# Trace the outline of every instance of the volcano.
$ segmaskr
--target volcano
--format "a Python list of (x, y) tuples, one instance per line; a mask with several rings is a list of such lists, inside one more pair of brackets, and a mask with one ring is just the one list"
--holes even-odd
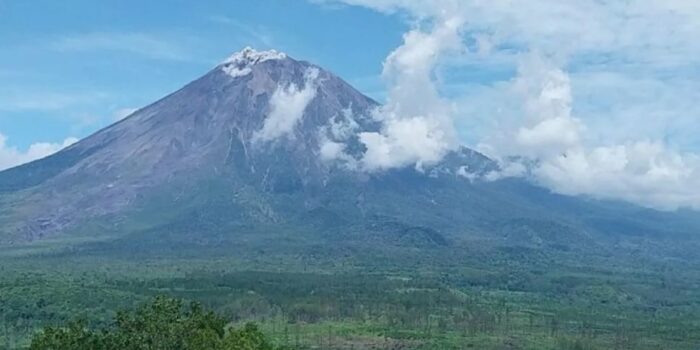
[[(381, 131), (381, 122), (373, 115), (380, 105), (325, 69), (275, 51), (258, 51), (246, 48), (179, 90), (51, 156), (0, 173), (0, 245), (14, 245), (35, 242), (67, 242), (78, 245), (96, 241), (104, 245), (146, 242), (161, 244), (179, 242), (208, 245), (250, 239), (241, 232), (255, 232), (255, 237), (268, 240), (282, 232), (293, 235), (294, 245), (359, 242), (390, 246), (429, 247), (436, 249), (479, 241), (536, 248), (576, 249), (610, 252), (622, 246), (658, 253), (679, 254), (677, 242), (688, 243), (700, 224), (695, 214), (660, 212), (631, 205), (554, 194), (523, 179), (478, 180), (479, 176), (497, 170), (498, 164), (480, 153), (464, 147), (456, 148), (436, 163), (374, 172), (363, 171), (360, 162), (366, 149), (357, 134)], [(681, 237), (676, 243), (668, 243), (668, 237)], [(290, 244), (275, 240), (270, 244)]]

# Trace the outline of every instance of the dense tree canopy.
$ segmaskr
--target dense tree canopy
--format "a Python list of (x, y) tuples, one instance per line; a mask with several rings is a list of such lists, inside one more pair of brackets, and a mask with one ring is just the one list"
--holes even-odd
[(151, 302), (143, 305), (134, 311), (121, 311), (117, 315), (113, 326), (106, 329), (97, 330), (89, 329), (84, 321), (75, 321), (63, 327), (47, 327), (33, 338), (30, 349), (37, 350), (182, 350), (271, 350), (275, 349), (260, 330), (253, 324), (247, 324), (241, 328), (227, 328), (225, 320), (211, 311), (204, 310), (199, 304), (193, 303), (187, 306), (180, 300), (164, 297), (157, 297)]

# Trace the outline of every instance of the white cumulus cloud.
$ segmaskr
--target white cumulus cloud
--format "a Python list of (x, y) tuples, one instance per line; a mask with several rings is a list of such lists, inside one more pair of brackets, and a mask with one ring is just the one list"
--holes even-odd
[[(572, 195), (585, 195), (607, 199), (620, 199), (660, 209), (675, 209), (679, 207), (689, 207), (700, 208), (700, 181), (700, 157), (694, 153), (682, 153), (672, 149), (660, 141), (638, 140), (602, 145), (592, 145), (586, 141), (587, 128), (582, 121), (572, 115), (571, 85), (567, 73), (538, 56), (529, 56), (521, 65), (518, 76), (512, 83), (513, 90), (519, 92), (523, 109), (522, 118), (512, 122), (509, 129), (495, 130), (495, 136), (486, 140), (482, 147), (495, 156), (505, 159), (504, 173), (488, 174), (491, 179), (528, 174), (535, 181), (560, 193)], [(524, 170), (518, 173), (507, 173), (515, 167)]]
[(398, 118), (385, 121), (382, 132), (363, 132), (359, 134), (359, 139), (367, 148), (361, 161), (363, 169), (371, 171), (383, 170), (410, 165), (415, 165), (419, 170), (424, 165), (428, 165), (440, 161), (446, 152), (453, 146), (445, 140), (448, 139), (438, 122), (431, 118), (420, 116), (406, 118)]
[(575, 148), (559, 156), (545, 159), (534, 169), (533, 174), (537, 181), (560, 193), (574, 195), (585, 194), (600, 198), (621, 199), (660, 209), (674, 209), (680, 207), (700, 208), (700, 168), (700, 158), (695, 154), (682, 154), (667, 148), (661, 142), (637, 141), (629, 144), (596, 147), (589, 149), (581, 147)]
[[(378, 113), (383, 124), (382, 132), (362, 134), (361, 139), (368, 150), (363, 161), (364, 169), (373, 170), (437, 161), (454, 145), (454, 123), (463, 143), (478, 145), (478, 149), (504, 162), (502, 171), (486, 176), (491, 180), (509, 176), (528, 176), (534, 181), (560, 193), (624, 200), (656, 208), (700, 207), (700, 193), (697, 132), (700, 128), (698, 83), (694, 79), (700, 47), (700, 3), (681, 0), (658, 1), (538, 0), (518, 2), (506, 0), (314, 0), (318, 2), (364, 6), (390, 15), (398, 13), (408, 18), (412, 27), (404, 36), (404, 42), (385, 59), (384, 76), (389, 83), (387, 104)], [(450, 80), (452, 75), (477, 77), (473, 79)]]
[(367, 150), (361, 162), (364, 169), (369, 171), (382, 170), (413, 165), (419, 168), (426, 164), (435, 163), (458, 144), (453, 123), (453, 109), (451, 103), (440, 96), (434, 75), (436, 65), (445, 54), (464, 51), (464, 46), (459, 32), (464, 19), (460, 16), (445, 12), (446, 17), (429, 30), (415, 28), (404, 35), (404, 42), (388, 56), (384, 63), (383, 75), (389, 86), (388, 98), (385, 104), (376, 111), (375, 118), (382, 122), (381, 132), (364, 132), (359, 135)]
[(27, 150), (23, 151), (7, 144), (7, 137), (0, 133), (0, 170), (4, 170), (10, 168), (39, 159), (43, 158), (71, 145), (78, 141), (78, 139), (73, 137), (65, 139), (62, 143), (54, 143), (40, 142), (30, 145)]

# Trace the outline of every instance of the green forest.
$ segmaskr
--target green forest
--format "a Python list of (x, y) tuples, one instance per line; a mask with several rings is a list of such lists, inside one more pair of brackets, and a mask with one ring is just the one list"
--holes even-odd
[[(700, 341), (700, 288), (700, 270), (686, 262), (651, 259), (636, 255), (598, 256), (549, 248), (501, 247), (474, 243), (449, 248), (413, 245), (408, 247), (380, 247), (324, 244), (325, 250), (316, 245), (268, 245), (264, 242), (244, 243), (240, 244), (170, 248), (164, 246), (117, 250), (114, 245), (107, 249), (46, 248), (36, 245), (0, 249), (0, 349), (51, 349), (62, 341), (87, 341), (101, 344), (106, 349), (148, 349), (195, 349), (205, 343), (213, 349), (264, 349), (268, 347), (291, 349), (524, 349), (539, 350), (596, 349), (696, 349)], [(165, 347), (120, 343), (126, 338), (165, 342)], [(234, 345), (237, 339), (259, 339), (258, 345)], [(161, 329), (178, 337), (163, 340), (153, 335)], [(142, 333), (139, 324), (156, 322)]]
[(35, 335), (31, 341), (30, 350), (78, 350), (82, 349), (101, 350), (145, 350), (158, 349), (217, 350), (272, 350), (276, 349), (254, 324), (247, 324), (240, 328), (227, 328), (225, 319), (211, 311), (205, 311), (197, 302), (187, 306), (180, 300), (164, 297), (157, 297), (152, 301), (144, 304), (134, 311), (123, 310), (118, 312), (111, 327), (98, 330), (89, 329), (84, 321), (73, 321), (64, 326), (48, 327)]

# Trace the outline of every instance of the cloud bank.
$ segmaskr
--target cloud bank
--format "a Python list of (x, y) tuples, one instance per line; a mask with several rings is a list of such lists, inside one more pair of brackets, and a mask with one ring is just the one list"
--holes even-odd
[(14, 147), (7, 145), (7, 139), (4, 134), (0, 134), (0, 170), (4, 170), (48, 156), (60, 150), (73, 144), (79, 140), (76, 138), (68, 138), (61, 143), (50, 143), (42, 142), (31, 144), (26, 151), (22, 151)]
[[(384, 123), (381, 133), (361, 133), (361, 140), (367, 148), (362, 164), (367, 171), (436, 162), (459, 142), (471, 145), (502, 162), (503, 172), (490, 174), (486, 179), (493, 180), (507, 176), (524, 176), (559, 193), (625, 200), (655, 208), (700, 207), (700, 166), (696, 133), (700, 128), (697, 103), (700, 94), (692, 77), (700, 67), (695, 58), (700, 54), (700, 3), (679, 0), (655, 1), (534, 0), (529, 2), (464, 0), (339, 0), (328, 2), (367, 7), (388, 14), (402, 14), (413, 27), (404, 35), (404, 42), (386, 58), (383, 75), (389, 86), (389, 98), (376, 117)], [(466, 74), (479, 77), (468, 81), (449, 78)]]
[(572, 96), (570, 79), (566, 73), (537, 57), (529, 57), (521, 66), (517, 77), (511, 84), (512, 89), (520, 98), (524, 117), (520, 125), (514, 124), (511, 129), (504, 128), (480, 145), (493, 155), (506, 159), (513, 156), (518, 156), (517, 160), (505, 160), (505, 172), (511, 171), (516, 163), (527, 164), (528, 170), (522, 165), (520, 173), (489, 174), (493, 177), (518, 176), (528, 173), (537, 182), (559, 193), (574, 195), (589, 195), (600, 198), (625, 200), (647, 206), (665, 209), (674, 209), (678, 207), (697, 207), (700, 202), (700, 176), (700, 157), (693, 153), (682, 153), (672, 150), (661, 141), (643, 140), (634, 140), (619, 144), (588, 146), (584, 141), (587, 128), (582, 121), (572, 115)]

